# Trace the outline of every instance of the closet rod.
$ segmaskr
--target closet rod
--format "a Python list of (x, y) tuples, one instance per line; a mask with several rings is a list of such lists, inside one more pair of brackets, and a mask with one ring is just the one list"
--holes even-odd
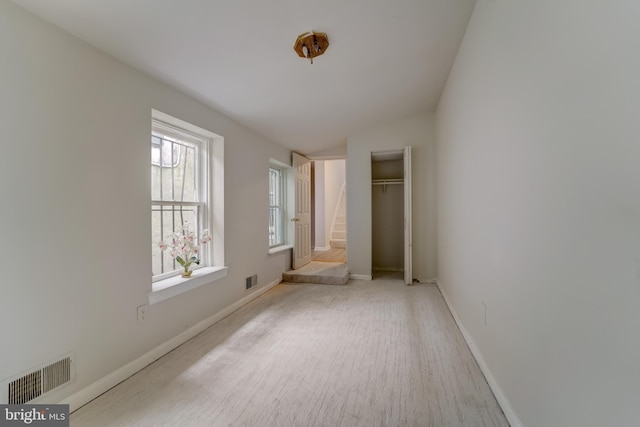
[(387, 192), (386, 191), (386, 186), (388, 185), (399, 184), (403, 184), (404, 179), (374, 179), (376, 180), (372, 180), (372, 185), (382, 185), (383, 187), (383, 193)]

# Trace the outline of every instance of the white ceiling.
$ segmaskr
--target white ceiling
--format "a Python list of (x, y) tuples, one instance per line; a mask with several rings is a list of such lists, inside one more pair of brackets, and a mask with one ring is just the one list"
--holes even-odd
[[(411, 114), (435, 109), (476, 0), (68, 0), (13, 0), (18, 4), (117, 58), (180, 89), (273, 141), (303, 153), (309, 154), (339, 146), (349, 136), (377, 123), (391, 121)], [(311, 30), (328, 33), (330, 45), (325, 54), (315, 59), (313, 65), (292, 51), (297, 35)]]

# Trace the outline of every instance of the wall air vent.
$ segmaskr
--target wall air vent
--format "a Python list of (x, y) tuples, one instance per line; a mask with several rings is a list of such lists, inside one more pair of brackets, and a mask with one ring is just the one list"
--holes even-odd
[(73, 366), (72, 355), (68, 354), (57, 360), (40, 367), (34, 369), (27, 373), (2, 382), (0, 397), (2, 396), (1, 403), (20, 405), (31, 401), (46, 394), (71, 381), (73, 376)]

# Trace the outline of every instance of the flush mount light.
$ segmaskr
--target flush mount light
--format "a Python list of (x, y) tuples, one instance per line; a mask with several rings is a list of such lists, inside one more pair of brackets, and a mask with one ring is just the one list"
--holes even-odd
[(302, 34), (298, 36), (293, 48), (300, 57), (310, 59), (311, 64), (313, 64), (313, 58), (322, 55), (328, 47), (329, 43), (327, 35), (324, 33), (311, 31)]

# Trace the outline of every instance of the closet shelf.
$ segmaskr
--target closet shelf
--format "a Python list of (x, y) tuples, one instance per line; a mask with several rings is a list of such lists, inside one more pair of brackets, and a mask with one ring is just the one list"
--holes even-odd
[(372, 181), (372, 185), (380, 185), (384, 187), (382, 189), (384, 194), (386, 191), (387, 185), (395, 185), (400, 184), (400, 185), (404, 184), (404, 180), (401, 178), (397, 179), (373, 179)]

